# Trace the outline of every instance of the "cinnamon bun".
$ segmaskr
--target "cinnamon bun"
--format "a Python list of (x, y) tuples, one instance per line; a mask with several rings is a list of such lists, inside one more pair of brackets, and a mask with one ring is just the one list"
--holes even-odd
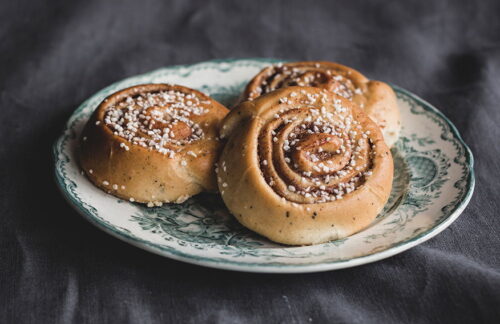
[(79, 154), (80, 164), (89, 179), (97, 186), (105, 191), (118, 197), (152, 206), (170, 202), (179, 203), (202, 191), (216, 191), (217, 186), (213, 169), (222, 145), (218, 138), (218, 126), (228, 111), (225, 107), (201, 92), (178, 85), (156, 84), (144, 84), (121, 90), (107, 97), (98, 107), (90, 118), (81, 135)]
[(391, 154), (378, 127), (359, 107), (343, 97), (325, 89), (293, 86), (277, 90), (241, 104), (228, 114), (222, 123), (221, 136), (228, 139), (219, 160), (217, 169), (219, 190), (228, 209), (244, 226), (276, 242), (292, 245), (310, 245), (346, 237), (363, 229), (372, 222), (388, 200), (391, 190), (393, 174), (393, 163)]
[(264, 69), (255, 76), (246, 87), (243, 96), (243, 100), (253, 100), (259, 96), (274, 90), (288, 86), (311, 86), (326, 89), (358, 104), (370, 118), (374, 120), (381, 129), (387, 144), (390, 148), (398, 139), (400, 127), (400, 115), (395, 94), (391, 87), (385, 83), (368, 79), (358, 71), (340, 64), (329, 62), (311, 62), (298, 62), (273, 65)]

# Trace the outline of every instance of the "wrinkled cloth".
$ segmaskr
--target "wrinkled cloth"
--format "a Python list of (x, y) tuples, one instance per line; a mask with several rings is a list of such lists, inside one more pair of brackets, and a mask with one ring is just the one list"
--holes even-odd
[[(359, 1), (30, 1), (2, 1), (0, 5), (0, 137), (3, 141), (0, 152), (0, 323), (164, 323), (191, 323), (210, 322), (233, 323), (498, 323), (500, 319), (500, 180), (499, 144), (500, 132), (500, 1), (388, 1), (379, 3)], [(417, 94), (437, 107), (455, 124), (475, 155), (476, 188), (470, 204), (450, 227), (434, 238), (406, 252), (382, 261), (344, 270), (307, 274), (250, 274), (204, 268), (167, 259), (144, 251), (113, 238), (89, 224), (65, 201), (54, 183), (51, 145), (60, 134), (67, 119), (81, 102), (112, 82), (161, 67), (229, 57), (235, 58), (268, 57), (295, 60), (329, 60), (355, 67), (370, 77), (399, 85)]]

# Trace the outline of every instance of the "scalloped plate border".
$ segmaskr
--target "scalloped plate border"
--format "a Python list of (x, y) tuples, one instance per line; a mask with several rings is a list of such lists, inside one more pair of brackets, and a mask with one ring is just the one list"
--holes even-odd
[[(100, 220), (92, 215), (66, 188), (64, 175), (58, 167), (61, 145), (69, 126), (69, 122), (61, 135), (55, 142), (53, 148), (53, 155), (55, 163), (55, 177), (57, 185), (66, 199), (86, 220), (113, 236), (128, 243), (150, 252), (176, 260), (198, 265), (221, 269), (249, 272), (282, 273), (301, 273), (325, 271), (352, 267), (373, 262), (384, 259), (409, 249), (428, 240), (441, 232), (457, 219), (470, 201), (475, 185), (475, 180), (473, 166), (473, 156), (470, 150), (461, 137), (458, 131), (448, 118), (441, 113), (438, 109), (412, 93), (392, 84), (395, 91), (408, 97), (428, 111), (438, 116), (449, 128), (453, 136), (464, 149), (466, 164), (469, 170), (466, 181), (466, 192), (456, 206), (432, 228), (400, 242), (395, 243), (382, 250), (376, 251), (369, 254), (349, 259), (311, 264), (275, 264), (271, 263), (251, 264), (214, 258), (203, 258), (178, 251), (172, 251), (161, 246), (140, 238), (124, 229), (117, 228)], [(189, 65), (180, 65), (162, 68), (146, 73), (121, 80), (101, 90), (90, 98), (107, 91), (122, 82), (143, 77), (166, 70), (183, 71), (189, 74), (192, 69), (200, 70), (212, 68), (216, 65), (246, 62), (274, 63), (282, 60), (275, 59), (253, 58), (249, 59), (231, 59), (215, 60)], [(80, 111), (87, 101), (86, 101), (73, 113), (72, 117)]]

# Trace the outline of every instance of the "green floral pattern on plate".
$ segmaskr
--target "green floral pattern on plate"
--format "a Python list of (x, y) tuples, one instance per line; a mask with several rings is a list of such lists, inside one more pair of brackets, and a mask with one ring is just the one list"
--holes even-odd
[(472, 154), (460, 137), (456, 129), (437, 109), (406, 91), (394, 86), (401, 111), (403, 127), (400, 139), (392, 150), (395, 166), (395, 174), (391, 196), (384, 209), (371, 226), (363, 231), (345, 239), (308, 247), (289, 247), (273, 243), (244, 228), (229, 214), (219, 196), (214, 194), (201, 194), (179, 205), (175, 204), (152, 208), (119, 200), (98, 190), (80, 173), (74, 156), (77, 136), (90, 115), (104, 97), (120, 89), (140, 83), (161, 82), (184, 84), (207, 93), (228, 106), (234, 104), (246, 83), (261, 68), (277, 61), (264, 59), (210, 61), (189, 66), (168, 67), (120, 81), (102, 90), (82, 104), (71, 117), (64, 132), (54, 145), (55, 173), (57, 182), (65, 197), (84, 217), (100, 228), (123, 240), (152, 252), (183, 261), (213, 267), (243, 271), (266, 272), (310, 272), (343, 268), (379, 260), (403, 251), (424, 241), (440, 232), (455, 220), (468, 203), (474, 187), (473, 162)]

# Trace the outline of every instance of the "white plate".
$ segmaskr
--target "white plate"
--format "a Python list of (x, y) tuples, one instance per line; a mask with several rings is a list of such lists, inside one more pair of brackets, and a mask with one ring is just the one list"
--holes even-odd
[(157, 208), (149, 208), (118, 199), (93, 186), (81, 173), (76, 162), (75, 151), (78, 136), (91, 113), (104, 98), (115, 91), (140, 83), (176, 83), (200, 90), (229, 105), (236, 99), (249, 79), (264, 67), (278, 61), (266, 59), (244, 59), (211, 61), (193, 65), (168, 67), (120, 81), (100, 91), (82, 104), (72, 115), (65, 130), (54, 146), (55, 172), (58, 185), (69, 202), (90, 222), (114, 236), (141, 248), (173, 259), (210, 267), (253, 272), (313, 272), (350, 267), (383, 259), (406, 250), (427, 240), (439, 233), (457, 218), (469, 202), (474, 187), (473, 160), (471, 152), (449, 120), (434, 107), (405, 90), (395, 87), (403, 125), (400, 139), (392, 150), (395, 164), (395, 176), (391, 198), (383, 211), (369, 228), (348, 238), (319, 245), (303, 247), (288, 247), (273, 243), (243, 228), (230, 215), (217, 195), (201, 194), (180, 205), (167, 205)]

